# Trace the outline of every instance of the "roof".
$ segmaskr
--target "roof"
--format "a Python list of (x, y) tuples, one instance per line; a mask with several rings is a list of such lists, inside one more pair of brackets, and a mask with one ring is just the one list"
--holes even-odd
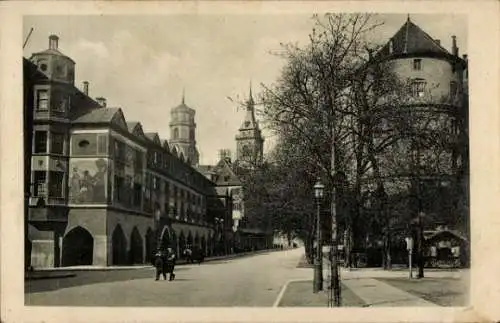
[(460, 239), (464, 241), (467, 241), (467, 239), (460, 234), (461, 233), (455, 230), (449, 230), (445, 229), (447, 230), (442, 230), (430, 232), (426, 232), (428, 233), (428, 237), (427, 235), (426, 240), (434, 239), (442, 235), (451, 235)]
[(116, 114), (122, 110), (119, 108), (97, 108), (88, 113), (84, 114), (73, 121), (73, 123), (109, 123), (112, 121)]
[[(404, 25), (399, 29), (386, 45), (384, 45), (376, 55), (378, 57), (397, 55), (406, 54), (404, 55), (417, 54), (434, 54), (450, 56), (450, 52), (444, 48), (434, 39), (408, 18)], [(392, 43), (392, 52), (391, 49), (391, 41)]]
[(140, 122), (134, 121), (130, 121), (132, 122), (127, 122), (127, 127), (130, 132), (132, 132), (134, 129), (139, 123)]
[(215, 174), (214, 167), (215, 166), (209, 165), (198, 165), (196, 169), (201, 173), (204, 174)]
[(68, 56), (64, 54), (57, 49), (46, 49), (46, 50), (39, 52), (33, 53), (32, 56), (37, 55), (55, 55), (59, 56), (64, 57), (70, 60), (74, 63), (74, 60), (72, 59)]

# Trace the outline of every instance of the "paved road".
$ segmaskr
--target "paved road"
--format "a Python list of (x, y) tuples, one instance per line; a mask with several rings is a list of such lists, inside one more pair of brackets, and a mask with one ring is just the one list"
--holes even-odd
[(310, 275), (310, 270), (300, 270), (296, 267), (304, 250), (301, 248), (284, 251), (274, 252), (225, 261), (216, 261), (200, 265), (187, 265), (178, 268), (175, 281), (154, 281), (154, 268), (124, 271), (94, 272), (79, 273), (78, 277), (30, 282), (25, 291), (25, 300), (27, 305), (88, 306), (272, 306), (284, 284), (290, 279), (303, 278)]

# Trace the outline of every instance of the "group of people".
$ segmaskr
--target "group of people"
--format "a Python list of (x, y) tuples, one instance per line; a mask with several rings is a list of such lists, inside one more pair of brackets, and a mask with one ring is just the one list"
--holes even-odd
[(169, 274), (169, 281), (175, 280), (174, 268), (175, 270), (176, 255), (172, 248), (168, 247), (167, 250), (159, 250), (155, 253), (153, 261), (154, 261), (154, 265), (156, 269), (156, 281), (158, 281), (161, 274), (165, 280), (167, 280), (167, 274)]
[[(153, 258), (153, 263), (156, 269), (156, 279), (154, 280), (159, 280), (162, 275), (165, 281), (167, 278), (167, 274), (169, 274), (169, 282), (175, 279), (174, 271), (176, 262), (176, 255), (174, 251), (170, 246), (166, 250), (160, 249), (156, 252)], [(184, 250), (182, 254), (188, 263), (192, 263), (196, 262), (199, 264), (204, 261), (205, 255), (203, 251), (200, 247), (188, 245)]]

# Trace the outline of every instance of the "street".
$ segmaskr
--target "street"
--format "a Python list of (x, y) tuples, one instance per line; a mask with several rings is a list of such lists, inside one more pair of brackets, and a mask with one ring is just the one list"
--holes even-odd
[(199, 265), (187, 265), (177, 267), (175, 281), (154, 281), (154, 269), (150, 268), (122, 271), (118, 270), (101, 272), (95, 271), (77, 272), (77, 277), (31, 281), (26, 285), (25, 296), (26, 305), (86, 306), (251, 306), (271, 307), (278, 296), (282, 287), (288, 280), (304, 278), (310, 276), (310, 271), (296, 269), (304, 248), (261, 254), (234, 259), (209, 262)]

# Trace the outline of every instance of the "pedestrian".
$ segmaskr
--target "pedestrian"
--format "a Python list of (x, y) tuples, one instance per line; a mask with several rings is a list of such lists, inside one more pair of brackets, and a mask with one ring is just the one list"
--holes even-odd
[(164, 253), (160, 250), (159, 250), (155, 253), (154, 258), (154, 265), (156, 269), (156, 279), (154, 280), (158, 281), (160, 277), (160, 274), (163, 275), (164, 280), (166, 280), (166, 262), (164, 258)]
[(176, 257), (175, 253), (171, 247), (167, 248), (166, 259), (166, 269), (164, 275), (164, 277), (168, 271), (169, 274), (169, 281), (173, 281), (175, 279), (174, 268), (175, 270)]

